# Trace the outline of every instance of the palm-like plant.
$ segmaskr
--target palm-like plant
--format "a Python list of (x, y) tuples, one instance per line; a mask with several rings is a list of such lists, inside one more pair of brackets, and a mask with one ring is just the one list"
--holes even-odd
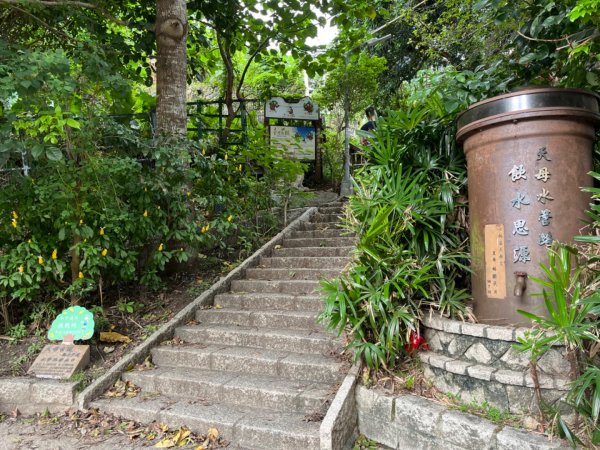
[(368, 163), (355, 174), (355, 196), (349, 199), (347, 229), (358, 236), (354, 264), (340, 279), (322, 283), (327, 302), (320, 318), (340, 333), (345, 330), (350, 331), (350, 346), (358, 357), (363, 357), (369, 367), (393, 366), (398, 356), (402, 355), (411, 333), (418, 332), (418, 324), (423, 304), (433, 305), (449, 313), (465, 310), (466, 292), (456, 287), (465, 280), (465, 229), (460, 226), (456, 212), (456, 199), (465, 186), (465, 165), (452, 141), (447, 138), (448, 123), (435, 118), (429, 106), (393, 113), (378, 122), (378, 127), (369, 145), (363, 148)]

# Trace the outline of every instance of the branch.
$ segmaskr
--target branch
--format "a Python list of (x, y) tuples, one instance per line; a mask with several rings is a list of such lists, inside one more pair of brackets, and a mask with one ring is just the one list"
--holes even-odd
[[(30, 17), (35, 20), (41, 24), (47, 29), (52, 32), (58, 35), (66, 38), (70, 41), (73, 41), (73, 38), (66, 33), (53, 27), (43, 20), (37, 17), (33, 14), (17, 6), (11, 6), (11, 8), (20, 12)], [(1, 4), (2, 0), (0, 0)]]
[(252, 62), (259, 52), (267, 45), (271, 38), (270, 35), (263, 40), (251, 55), (246, 64), (241, 75), (236, 91), (236, 95), (237, 99), (241, 99), (241, 89), (243, 85), (245, 77), (250, 66)]
[[(600, 36), (600, 31), (596, 28), (593, 33), (590, 36), (583, 40), (579, 42), (575, 43), (575, 46), (579, 46), (584, 45), (590, 42)], [(573, 42), (572, 42), (568, 40), (568, 44), (560, 47), (557, 47), (557, 50), (561, 50), (569, 47), (573, 48)]]
[(527, 40), (538, 42), (547, 42), (552, 43), (561, 42), (567, 40), (568, 42), (570, 36), (554, 39), (547, 39), (535, 38), (528, 36), (517, 30), (518, 35), (522, 37)]
[(115, 17), (96, 4), (69, 0), (52, 1), (44, 0), (0, 0), (0, 4), (15, 5), (27, 6), (28, 5), (55, 7), (73, 7), (91, 10), (95, 11), (109, 20), (120, 25), (128, 26), (128, 23)]

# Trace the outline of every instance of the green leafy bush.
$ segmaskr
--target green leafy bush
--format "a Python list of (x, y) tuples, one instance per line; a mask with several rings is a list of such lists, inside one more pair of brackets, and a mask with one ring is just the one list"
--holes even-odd
[(468, 297), (466, 289), (466, 238), (463, 197), (466, 179), (465, 163), (454, 142), (449, 120), (440, 119), (430, 104), (390, 113), (378, 121), (378, 127), (369, 144), (362, 149), (368, 163), (355, 174), (355, 195), (349, 199), (347, 229), (359, 236), (353, 266), (338, 279), (322, 283), (327, 302), (320, 318), (340, 333), (347, 329), (351, 336), (350, 346), (358, 358), (363, 358), (369, 367), (391, 366), (406, 352), (405, 345), (409, 343), (411, 333), (418, 334), (418, 323), (422, 306), (432, 306), (447, 314), (467, 314), (464, 300)]
[[(126, 81), (116, 76), (109, 65), (91, 53), (67, 55), (60, 51), (29, 50), (14, 46), (11, 51), (0, 49), (0, 166), (18, 170), (2, 173), (2, 195), (0, 199), (0, 315), (5, 327), (11, 326), (14, 317), (25, 317), (51, 310), (40, 306), (58, 303), (51, 309), (59, 311), (66, 302), (79, 303), (92, 293), (123, 282), (134, 282), (154, 288), (161, 283), (161, 275), (172, 263), (184, 263), (199, 253), (238, 257), (251, 252), (281, 221), (271, 213), (273, 191), (285, 191), (289, 182), (302, 170), (300, 165), (265, 146), (260, 135), (252, 136), (249, 147), (209, 150), (185, 138), (153, 138), (147, 124), (127, 123), (109, 113), (137, 108), (148, 100)], [(28, 162), (29, 171), (19, 170), (23, 160)]]
[[(542, 294), (547, 315), (538, 315), (523, 311), (518, 311), (535, 324), (535, 328), (521, 339), (516, 347), (520, 351), (529, 352), (533, 370), (537, 370), (536, 363), (555, 343), (564, 344), (570, 367), (571, 386), (566, 398), (566, 403), (572, 407), (579, 417), (574, 423), (568, 423), (559, 412), (555, 412), (555, 420), (559, 434), (567, 439), (574, 448), (581, 443), (585, 445), (596, 445), (600, 443), (600, 371), (597, 364), (598, 350), (600, 346), (600, 334), (598, 328), (598, 319), (600, 315), (600, 271), (598, 267), (598, 251), (600, 219), (600, 189), (593, 187), (583, 189), (591, 193), (593, 201), (588, 212), (591, 219), (589, 235), (574, 238), (580, 242), (579, 249), (562, 244), (555, 244), (548, 252), (548, 264), (541, 264), (545, 277), (533, 280), (542, 287)], [(600, 174), (594, 172), (590, 174), (600, 182)], [(545, 405), (540, 405), (542, 411)]]

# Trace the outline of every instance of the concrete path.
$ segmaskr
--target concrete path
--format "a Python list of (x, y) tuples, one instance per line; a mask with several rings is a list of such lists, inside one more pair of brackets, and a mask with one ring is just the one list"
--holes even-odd
[(350, 365), (338, 358), (343, 344), (315, 321), (322, 304), (319, 289), (319, 279), (337, 276), (348, 262), (355, 241), (353, 237), (344, 236), (338, 225), (342, 204), (321, 206), (311, 220), (285, 239), (281, 248), (276, 248), (270, 257), (262, 258), (258, 267), (247, 270), (245, 279), (233, 281), (230, 293), (216, 295), (213, 309), (198, 310), (195, 321), (177, 329), (176, 340), (180, 344), (159, 346), (152, 351), (153, 370), (126, 372), (122, 378), (141, 388), (141, 393), (134, 398), (102, 399), (93, 402), (92, 407), (126, 418), (145, 423), (156, 421), (175, 426), (184, 425), (201, 434), (213, 426), (233, 445), (254, 449), (319, 449), (319, 428), (330, 402)]

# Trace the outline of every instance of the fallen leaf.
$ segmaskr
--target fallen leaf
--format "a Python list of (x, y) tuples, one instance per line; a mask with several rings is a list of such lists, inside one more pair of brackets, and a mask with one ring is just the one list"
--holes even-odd
[(113, 352), (115, 350), (115, 346), (106, 346), (103, 348), (103, 352), (108, 354)]
[(103, 342), (114, 343), (118, 342), (127, 343), (131, 342), (131, 339), (129, 337), (116, 332), (101, 332), (100, 335), (100, 341)]
[(174, 435), (173, 440), (177, 446), (180, 446), (185, 445), (185, 440), (191, 433), (191, 431), (185, 427), (183, 427)]
[(217, 428), (209, 428), (207, 433), (207, 437), (211, 442), (215, 442), (219, 437), (219, 432)]
[(154, 447), (157, 448), (168, 448), (175, 447), (175, 444), (171, 438), (165, 438), (157, 443)]
[(217, 304), (213, 307), (216, 309), (222, 309), (222, 306), (219, 304)]
[(159, 425), (159, 429), (163, 432), (165, 432), (169, 431), (169, 426), (163, 423), (160, 423)]

